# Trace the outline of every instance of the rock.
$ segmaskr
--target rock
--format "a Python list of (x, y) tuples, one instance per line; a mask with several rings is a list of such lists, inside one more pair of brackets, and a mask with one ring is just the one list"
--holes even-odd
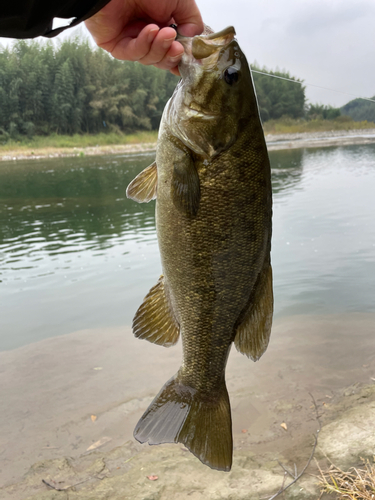
[[(375, 448), (375, 434), (374, 430), (375, 412), (375, 385), (362, 388), (356, 392), (352, 389), (344, 391), (345, 399), (349, 397), (349, 401), (341, 401), (335, 409), (336, 418), (322, 429), (319, 439), (320, 455), (322, 459), (324, 454), (337, 466), (343, 469), (358, 465), (361, 461), (360, 458), (367, 458), (372, 460)], [(349, 405), (349, 409), (345, 410)]]

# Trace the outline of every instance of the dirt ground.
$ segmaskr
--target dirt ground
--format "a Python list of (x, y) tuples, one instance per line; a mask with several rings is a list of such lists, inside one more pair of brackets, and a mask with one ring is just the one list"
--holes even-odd
[[(339, 467), (357, 465), (361, 458), (372, 458), (375, 448), (373, 425), (375, 417), (375, 391), (374, 314), (353, 313), (333, 316), (296, 316), (278, 319), (274, 325), (269, 349), (259, 362), (253, 363), (233, 349), (228, 363), (227, 384), (232, 406), (234, 443), (234, 461), (231, 473), (214, 471), (203, 465), (181, 445), (148, 446), (138, 444), (131, 435), (135, 424), (164, 382), (178, 370), (181, 355), (180, 347), (165, 349), (134, 338), (129, 327), (82, 331), (46, 340), (12, 351), (0, 353), (0, 399), (2, 403), (0, 426), (0, 498), (6, 500), (53, 500), (57, 499), (104, 500), (140, 500), (199, 499), (254, 500), (272, 497), (286, 479), (279, 461), (290, 470), (302, 470), (311, 453), (317, 428), (322, 424), (315, 455), (323, 467), (327, 463), (326, 455)], [(316, 465), (312, 462), (306, 473), (285, 495), (286, 499), (318, 499), (319, 493)]]

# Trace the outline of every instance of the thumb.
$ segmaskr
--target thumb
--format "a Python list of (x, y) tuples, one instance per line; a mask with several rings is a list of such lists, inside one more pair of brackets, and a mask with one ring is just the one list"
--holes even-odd
[(199, 10), (194, 0), (186, 0), (179, 2), (173, 14), (173, 18), (178, 26), (178, 33), (184, 36), (192, 37), (199, 34), (203, 32), (204, 27), (201, 15)]

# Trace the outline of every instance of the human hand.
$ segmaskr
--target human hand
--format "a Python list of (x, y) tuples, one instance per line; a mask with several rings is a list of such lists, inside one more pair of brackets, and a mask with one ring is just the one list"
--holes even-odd
[(98, 46), (109, 52), (116, 58), (122, 60), (138, 61), (143, 64), (150, 65), (169, 70), (178, 75), (178, 70), (177, 66), (182, 56), (184, 50), (182, 45), (175, 40), (176, 32), (173, 28), (167, 27), (174, 23), (178, 24), (178, 33), (187, 36), (194, 36), (201, 33), (204, 27), (199, 10), (194, 0), (112, 0), (96, 14), (84, 22)]

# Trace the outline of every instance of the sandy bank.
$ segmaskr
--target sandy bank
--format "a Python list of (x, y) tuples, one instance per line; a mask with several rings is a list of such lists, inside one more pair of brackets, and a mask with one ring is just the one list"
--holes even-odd
[(325, 147), (330, 146), (342, 146), (360, 144), (366, 144), (375, 143), (375, 129), (364, 129), (360, 130), (348, 130), (321, 132), (316, 132), (288, 134), (270, 134), (266, 135), (267, 146), (269, 150), (291, 149), (302, 148)]
[[(334, 146), (341, 146), (355, 144), (366, 144), (375, 143), (375, 129), (358, 130), (319, 132), (287, 134), (270, 134), (266, 135), (267, 146), (270, 151), (276, 150)], [(35, 150), (27, 149), (8, 151), (0, 151), (0, 160), (7, 161), (15, 160), (49, 158), (88, 155), (86, 156), (96, 155), (136, 153), (142, 152), (155, 151), (156, 147), (156, 143), (138, 143), (140, 144), (117, 145), (80, 148), (47, 148)]]
[[(181, 348), (164, 349), (133, 338), (129, 327), (82, 331), (47, 340), (12, 351), (0, 353), (0, 400), (4, 402), (0, 424), (0, 467), (3, 487), (0, 491), (0, 498), (16, 500), (54, 500), (58, 499), (103, 500), (156, 500), (183, 499), (238, 500), (266, 498), (277, 491), (284, 478), (278, 460), (293, 470), (294, 462), (301, 471), (310, 453), (318, 425), (310, 392), (318, 405), (323, 427), (319, 440), (318, 459), (323, 460), (323, 451), (341, 466), (356, 465), (360, 457), (371, 457), (375, 446), (372, 424), (375, 413), (375, 359), (373, 341), (375, 315), (354, 313), (334, 316), (298, 316), (280, 319), (274, 325), (271, 344), (267, 352), (257, 364), (233, 350), (230, 356), (227, 373), (227, 383), (232, 405), (234, 442), (234, 463), (231, 473), (221, 473), (204, 466), (180, 445), (143, 446), (133, 441), (132, 431), (138, 419), (161, 386), (179, 368)], [(318, 488), (316, 479), (307, 475), (284, 497), (316, 500)], [(66, 491), (56, 491), (41, 481), (46, 481)], [(154, 482), (146, 477), (153, 475), (159, 476)]]

